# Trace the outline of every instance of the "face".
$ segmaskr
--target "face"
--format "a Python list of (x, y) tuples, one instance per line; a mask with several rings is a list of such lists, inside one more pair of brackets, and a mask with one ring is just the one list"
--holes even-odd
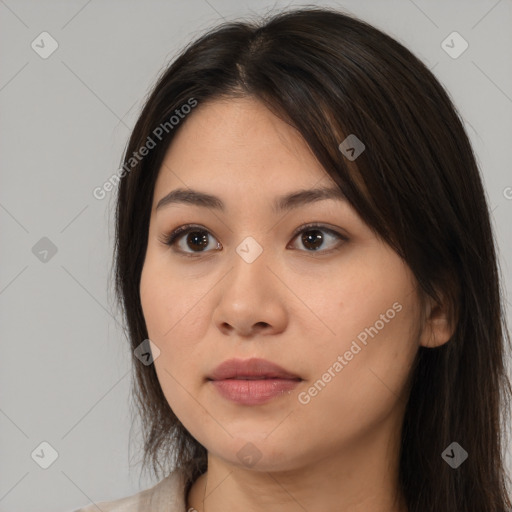
[[(158, 378), (169, 405), (190, 433), (213, 455), (239, 467), (247, 462), (246, 454), (258, 461), (254, 469), (268, 470), (291, 469), (326, 458), (330, 453), (362, 445), (387, 429), (396, 431), (401, 423), (404, 402), (397, 397), (405, 385), (419, 342), (417, 334), (419, 307), (414, 277), (399, 256), (366, 226), (346, 200), (334, 197), (307, 201), (288, 201), (289, 209), (273, 209), (281, 197), (303, 190), (336, 187), (296, 130), (273, 115), (256, 99), (246, 98), (200, 104), (180, 127), (161, 167), (155, 187), (147, 250), (140, 285), (141, 301), (149, 337), (160, 352), (154, 363)], [(239, 401), (220, 393), (221, 385), (208, 379), (219, 364), (231, 358), (243, 359), (260, 358), (278, 365), (301, 380), (274, 380), (267, 387), (260, 381), (239, 380)], [(192, 190), (215, 196), (224, 204), (222, 209), (209, 205), (175, 201), (156, 208), (160, 200), (176, 189)], [(192, 223), (192, 231), (177, 235), (172, 246), (165, 243), (176, 229)], [(270, 389), (275, 394), (261, 396)]]

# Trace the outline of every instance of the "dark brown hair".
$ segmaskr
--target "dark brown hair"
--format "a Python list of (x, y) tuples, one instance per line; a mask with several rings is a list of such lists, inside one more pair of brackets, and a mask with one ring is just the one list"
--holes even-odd
[[(495, 246), (487, 202), (475, 158), (460, 118), (446, 91), (422, 62), (397, 41), (364, 22), (327, 8), (303, 8), (282, 12), (257, 22), (228, 22), (206, 33), (187, 47), (159, 77), (142, 110), (126, 148), (117, 199), (115, 253), (115, 284), (132, 352), (148, 335), (141, 307), (139, 285), (148, 239), (149, 221), (155, 183), (163, 158), (175, 135), (187, 118), (171, 129), (168, 121), (175, 111), (194, 98), (199, 105), (216, 99), (249, 96), (257, 99), (298, 130), (330, 177), (337, 183), (362, 219), (403, 258), (415, 275), (422, 298), (429, 296), (448, 307), (455, 333), (447, 343), (437, 348), (420, 347), (410, 377), (410, 390), (403, 424), (400, 460), (400, 484), (410, 512), (505, 512), (511, 506), (504, 463), (504, 447), (511, 391), (504, 361), (510, 340), (505, 320)], [(178, 465), (188, 473), (188, 486), (207, 469), (207, 451), (186, 430), (165, 400), (153, 364), (146, 366), (133, 356), (135, 381), (133, 389), (143, 426), (144, 449), (143, 468), (149, 465), (158, 479)], [(350, 134), (355, 134), (367, 147), (355, 162), (346, 158), (337, 146)], [(455, 440), (470, 454), (465, 462), (453, 470), (440, 455)], [(156, 128), (167, 122), (168, 128), (153, 149), (136, 163), (132, 156), (152, 137)]]

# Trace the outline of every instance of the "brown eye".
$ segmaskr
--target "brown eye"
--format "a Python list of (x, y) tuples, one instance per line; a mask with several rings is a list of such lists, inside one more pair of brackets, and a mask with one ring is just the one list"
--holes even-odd
[(303, 232), (302, 236), (302, 240), (301, 240), (305, 247), (312, 250), (320, 249), (324, 239), (320, 230), (309, 230)]
[[(205, 229), (195, 226), (185, 225), (177, 229), (162, 241), (167, 245), (172, 246), (178, 246), (177, 251), (189, 255), (194, 255), (194, 253), (198, 253), (207, 252), (209, 244), (211, 246), (210, 237), (214, 239), (210, 233)], [(220, 243), (218, 242), (213, 244), (212, 248), (220, 248)]]
[(338, 248), (343, 244), (343, 242), (348, 240), (348, 238), (333, 230), (324, 226), (314, 224), (301, 227), (295, 234), (294, 239), (300, 237), (300, 244), (307, 250), (304, 252), (329, 252)]
[(208, 246), (208, 236), (206, 232), (196, 231), (191, 231), (187, 233), (185, 240), (186, 245), (193, 250), (197, 250), (202, 251)]

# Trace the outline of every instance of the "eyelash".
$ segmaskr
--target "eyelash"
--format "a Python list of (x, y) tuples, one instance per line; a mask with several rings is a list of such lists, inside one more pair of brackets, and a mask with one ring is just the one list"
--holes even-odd
[[(179, 227), (168, 235), (164, 235), (160, 240), (163, 244), (173, 247), (179, 239), (190, 232), (195, 230), (211, 234), (208, 230), (198, 225), (189, 224)], [(304, 225), (296, 229), (292, 236), (292, 241), (296, 239), (303, 232), (316, 230), (325, 232), (336, 237), (340, 241), (346, 242), (349, 239), (336, 231), (318, 223), (309, 223), (311, 224)], [(180, 253), (187, 257), (198, 257), (210, 251), (185, 252), (180, 250), (176, 250)], [(338, 246), (337, 248), (322, 251), (321, 249), (314, 251), (311, 250), (303, 252), (312, 253), (329, 253), (340, 249), (342, 247)]]

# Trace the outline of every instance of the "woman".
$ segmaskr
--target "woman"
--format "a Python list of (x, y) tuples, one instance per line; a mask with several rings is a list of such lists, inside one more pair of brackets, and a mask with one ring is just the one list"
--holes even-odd
[(119, 174), (115, 263), (117, 289), (129, 330), (136, 380), (134, 392), (144, 425), (144, 462), (161, 481), (155, 486), (130, 497), (97, 504), (102, 511), (325, 510), (379, 512), (504, 512), (512, 505), (506, 488), (501, 419), (506, 419), (511, 391), (504, 364), (509, 339), (502, 307), (494, 241), (483, 186), (468, 137), (448, 95), (429, 70), (403, 46), (370, 25), (329, 9), (314, 8), (285, 12), (257, 25), (227, 22), (191, 44), (160, 77), (133, 130)]

